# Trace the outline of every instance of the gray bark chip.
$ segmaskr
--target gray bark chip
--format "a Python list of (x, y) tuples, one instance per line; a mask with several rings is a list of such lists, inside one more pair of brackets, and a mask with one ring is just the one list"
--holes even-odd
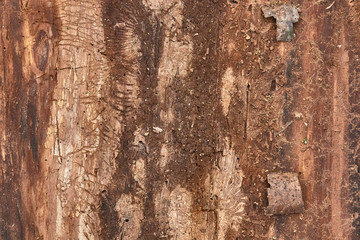
[(277, 41), (280, 41), (289, 42), (293, 39), (295, 35), (293, 27), (293, 23), (294, 23), (298, 22), (299, 18), (299, 14), (297, 9), (294, 5), (290, 5), (286, 4), (285, 5), (281, 5), (273, 7), (264, 6), (262, 8), (265, 18), (273, 17), (276, 19), (277, 31)]
[(273, 215), (284, 214), (299, 213), (303, 211), (304, 207), (302, 196), (302, 192), (298, 177), (296, 173), (273, 173), (268, 175), (268, 183), (270, 184), (270, 188), (267, 189), (269, 205), (267, 209), (267, 214)]

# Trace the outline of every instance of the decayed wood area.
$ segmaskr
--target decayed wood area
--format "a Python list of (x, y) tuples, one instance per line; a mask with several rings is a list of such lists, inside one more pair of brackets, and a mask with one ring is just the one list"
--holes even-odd
[[(0, 239), (289, 239), (360, 239), (360, 197), (359, 193), (360, 135), (360, 62), (360, 2), (353, 0), (291, 0), (300, 10), (300, 20), (294, 25), (296, 37), (290, 42), (277, 42), (275, 20), (263, 16), (260, 6), (286, 3), (290, 1), (245, 0), (241, 1), (205, 0), (1, 0), (0, 5), (1, 28), (0, 75), (0, 200)], [(303, 193), (304, 211), (299, 214), (267, 216), (267, 175), (274, 172), (297, 172)]]

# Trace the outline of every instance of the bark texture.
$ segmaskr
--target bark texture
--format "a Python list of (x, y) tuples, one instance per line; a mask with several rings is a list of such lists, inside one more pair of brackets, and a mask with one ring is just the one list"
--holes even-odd
[[(360, 143), (360, 64), (360, 5), (360, 1), (291, 0), (300, 10), (300, 21), (294, 24), (295, 38), (290, 42), (276, 42), (276, 20), (264, 17), (260, 6), (290, 3), (291, 1), (159, 0), (4, 0), (0, 2), (1, 33), (0, 50), (0, 181), (0, 239), (280, 239), (360, 239)], [(299, 214), (267, 216), (267, 174), (293, 171), (298, 174), (303, 193), (304, 211)]]

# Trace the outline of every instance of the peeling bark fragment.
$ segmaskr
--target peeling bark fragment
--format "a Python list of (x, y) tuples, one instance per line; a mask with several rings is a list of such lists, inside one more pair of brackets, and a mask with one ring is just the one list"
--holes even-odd
[(271, 187), (267, 189), (269, 205), (267, 209), (267, 214), (284, 214), (299, 213), (303, 211), (304, 205), (302, 197), (302, 193), (297, 174), (295, 173), (273, 173), (268, 175), (268, 181)]
[(289, 5), (285, 4), (286, 5), (282, 5), (274, 7), (263, 7), (262, 10), (264, 14), (265, 18), (273, 17), (276, 19), (277, 31), (277, 41), (279, 41), (290, 42), (294, 37), (295, 36), (293, 27), (293, 23), (294, 23), (298, 22), (299, 18), (299, 16), (297, 8), (293, 5)]

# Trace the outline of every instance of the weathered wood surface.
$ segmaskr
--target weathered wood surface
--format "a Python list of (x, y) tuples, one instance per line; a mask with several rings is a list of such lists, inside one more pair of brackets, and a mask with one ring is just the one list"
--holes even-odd
[[(1, 27), (0, 56), (0, 168), (0, 239), (356, 239), (360, 238), (359, 152), (360, 122), (359, 94), (360, 84), (359, 49), (360, 1), (338, 1), (293, 1), (301, 10), (299, 22), (295, 24), (295, 37), (291, 43), (276, 43), (275, 19), (264, 19), (260, 8), (262, 4), (289, 1), (246, 0), (242, 1), (208, 0), (199, 1), (181, 0), (2, 0), (0, 4)], [(305, 208), (304, 213), (282, 216), (265, 215), (267, 204), (267, 174), (272, 172), (298, 172), (302, 188)]]

